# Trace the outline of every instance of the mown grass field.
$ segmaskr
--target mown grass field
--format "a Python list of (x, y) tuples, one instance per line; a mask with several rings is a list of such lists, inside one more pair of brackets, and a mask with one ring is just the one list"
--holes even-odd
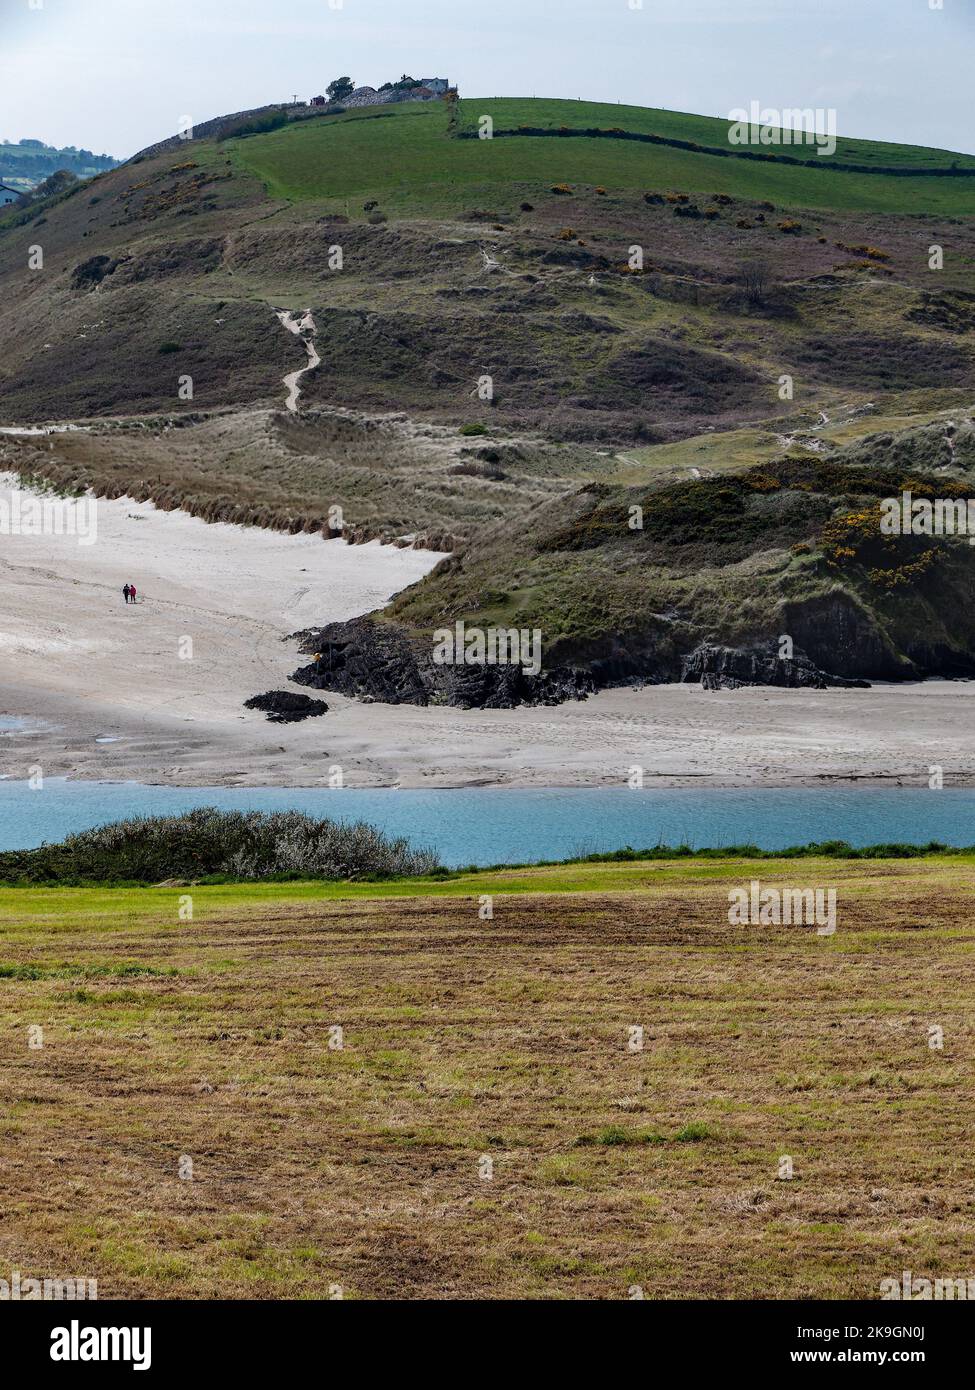
[[(556, 139), (526, 136), (488, 140), (451, 140), (446, 135), (446, 110), (440, 102), (369, 110), (316, 120), (226, 144), (238, 169), (263, 179), (272, 197), (320, 201), (341, 212), (346, 200), (379, 199), (384, 209), (399, 215), (449, 214), (479, 206), (508, 209), (513, 197), (533, 193), (543, 197), (556, 182), (604, 187), (611, 193), (672, 189), (774, 202), (781, 207), (941, 214), (975, 213), (975, 179), (889, 176), (851, 173), (750, 161), (664, 147), (595, 138)], [(499, 130), (521, 125), (620, 128), (721, 146), (727, 145), (727, 122), (675, 113), (581, 102), (527, 99), (470, 99), (462, 102), (462, 123), (476, 127), (480, 115), (491, 116)], [(928, 167), (975, 164), (973, 157), (902, 146), (849, 140), (839, 144), (835, 158), (855, 162)], [(818, 157), (805, 146), (790, 146), (782, 152), (816, 163)]]
[[(883, 1276), (971, 1274), (975, 1206), (972, 974), (975, 865), (968, 856), (916, 861), (710, 861), (592, 865), (479, 874), (435, 883), (0, 892), (0, 1078), (3, 1178), (0, 1266), (31, 1274), (97, 1277), (100, 1297), (127, 1297), (382, 1298), (628, 1298), (636, 1285), (649, 1297), (876, 1297)], [(727, 889), (755, 878), (766, 884), (836, 886), (839, 930), (830, 938), (806, 928), (729, 927)], [(779, 1179), (781, 1156), (793, 1158), (794, 1179)], [(942, 1050), (928, 1046), (931, 1026), (945, 1030)], [(493, 897), (493, 919), (478, 915), (482, 895)], [(628, 1046), (635, 1027), (643, 1027), (642, 1051)]]

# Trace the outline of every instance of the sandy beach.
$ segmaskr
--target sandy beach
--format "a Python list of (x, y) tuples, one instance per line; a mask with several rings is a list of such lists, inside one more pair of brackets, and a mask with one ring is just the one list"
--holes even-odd
[[(795, 691), (761, 688), (708, 693), (693, 685), (609, 691), (562, 707), (482, 711), (362, 704), (325, 692), (329, 713), (297, 725), (277, 725), (242, 707), (246, 698), (269, 689), (295, 689), (288, 676), (301, 662), (289, 632), (371, 611), (429, 571), (441, 556), (433, 552), (341, 542), (217, 524), (121, 499), (98, 502), (96, 539), (84, 545), (73, 535), (0, 535), (0, 715), (27, 720), (25, 729), (0, 735), (0, 775), (20, 780), (37, 764), (49, 775), (173, 784), (322, 786), (337, 764), (350, 786), (622, 785), (633, 766), (643, 767), (646, 786), (789, 786), (851, 780), (880, 785), (926, 785), (931, 765), (942, 766), (946, 785), (975, 785), (975, 684), (934, 682), (859, 690)], [(120, 589), (128, 579), (136, 584), (141, 602), (125, 606)], [(10, 500), (13, 478), (0, 477), (0, 497)]]

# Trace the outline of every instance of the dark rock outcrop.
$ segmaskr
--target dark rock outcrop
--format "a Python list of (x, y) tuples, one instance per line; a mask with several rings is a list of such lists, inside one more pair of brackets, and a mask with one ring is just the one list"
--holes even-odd
[(71, 287), (75, 290), (89, 290), (97, 288), (105, 278), (111, 275), (123, 261), (106, 255), (96, 255), (75, 267), (71, 277)]
[(867, 688), (870, 682), (827, 675), (813, 663), (805, 653), (796, 648), (789, 658), (780, 657), (777, 643), (771, 641), (752, 646), (735, 648), (704, 643), (683, 660), (682, 681), (699, 681), (706, 690), (736, 689), (743, 686), (771, 686), (787, 688), (820, 689), (836, 686)]
[(318, 689), (330, 689), (349, 696), (395, 704), (427, 704), (430, 691), (421, 674), (418, 644), (402, 628), (365, 619), (353, 619), (294, 634), (300, 641), (299, 652), (313, 656), (312, 663), (297, 670), (291, 678), (297, 683)]
[(254, 709), (266, 712), (268, 720), (272, 722), (298, 722), (306, 718), (323, 715), (328, 709), (327, 703), (302, 694), (283, 691), (270, 691), (247, 700), (243, 706), (248, 709)]
[(897, 681), (938, 677), (946, 679), (975, 677), (975, 656), (965, 644), (964, 629), (953, 645), (939, 628), (936, 614), (930, 624), (924, 621), (924, 610), (919, 608), (911, 629), (901, 636), (896, 648), (874, 615), (844, 592), (788, 606), (784, 611), (784, 628), (799, 646), (833, 678), (842, 676)]
[(314, 659), (293, 673), (293, 681), (317, 689), (332, 690), (362, 700), (396, 704), (439, 704), (464, 708), (512, 708), (520, 705), (557, 704), (570, 699), (580, 699), (600, 688), (638, 684), (700, 681), (706, 689), (731, 689), (746, 685), (804, 689), (870, 685), (868, 681), (827, 673), (796, 647), (791, 658), (780, 657), (778, 641), (770, 640), (736, 648), (703, 641), (680, 657), (680, 637), (668, 641), (665, 625), (636, 644), (598, 642), (585, 651), (552, 650), (553, 667), (534, 675), (518, 664), (436, 664), (431, 639), (392, 623), (361, 618), (295, 634), (301, 651)]
[(312, 663), (297, 670), (292, 677), (295, 682), (318, 689), (333, 690), (352, 697), (396, 704), (439, 704), (465, 708), (512, 708), (522, 704), (558, 704), (565, 700), (583, 698), (597, 687), (590, 672), (562, 665), (532, 675), (520, 664), (437, 664), (433, 658), (433, 642), (396, 625), (361, 618), (295, 634), (300, 641), (300, 652), (314, 656)]
[(912, 661), (896, 650), (871, 613), (847, 593), (837, 592), (824, 597), (818, 597), (787, 605), (783, 610), (782, 630), (792, 637), (796, 648), (807, 654), (810, 660), (834, 677), (889, 680), (917, 679), (920, 673)]

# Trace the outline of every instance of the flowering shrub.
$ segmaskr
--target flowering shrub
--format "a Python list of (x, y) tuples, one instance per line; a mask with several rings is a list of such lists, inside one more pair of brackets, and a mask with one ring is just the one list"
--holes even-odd
[(848, 253), (864, 257), (879, 262), (888, 262), (891, 258), (891, 254), (869, 244), (847, 245), (841, 242), (835, 242), (836, 247)]
[(828, 563), (835, 568), (863, 567), (870, 583), (887, 590), (913, 585), (944, 556), (944, 548), (923, 536), (884, 535), (880, 530), (881, 512), (878, 502), (869, 506), (858, 508), (832, 518), (823, 526), (820, 536), (820, 545)]

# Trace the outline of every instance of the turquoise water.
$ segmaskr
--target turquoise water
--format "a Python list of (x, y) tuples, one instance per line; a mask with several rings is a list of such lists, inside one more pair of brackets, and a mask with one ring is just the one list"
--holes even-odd
[(698, 847), (753, 843), (770, 850), (815, 840), (843, 839), (855, 845), (894, 841), (975, 845), (975, 790), (906, 789), (629, 790), (625, 788), (402, 790), (219, 788), (185, 789), (114, 783), (72, 782), (48, 779), (40, 791), (31, 790), (22, 782), (0, 782), (0, 849), (32, 847), (93, 825), (137, 815), (172, 813), (204, 804), (229, 809), (299, 809), (314, 815), (369, 822), (421, 845), (435, 847), (447, 866), (554, 859), (623, 847), (645, 848), (660, 843)]

